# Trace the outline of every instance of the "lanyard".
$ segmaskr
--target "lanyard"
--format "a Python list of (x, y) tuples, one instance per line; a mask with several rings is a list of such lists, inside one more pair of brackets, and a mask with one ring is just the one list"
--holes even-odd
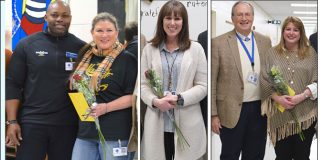
[(251, 63), (252, 69), (254, 72), (254, 35), (252, 31), (252, 37), (251, 35), (252, 43), (252, 56), (250, 53), (246, 47), (246, 46), (243, 41), (241, 37), (236, 33), (236, 35), (245, 51)]
[(176, 56), (173, 60), (172, 65), (170, 70), (170, 68), (169, 63), (166, 52), (164, 52), (165, 58), (167, 62), (169, 76), (168, 79), (169, 83), (168, 81), (168, 90), (171, 91), (172, 91), (172, 87), (171, 89), (172, 83), (172, 77), (173, 67), (178, 55), (178, 51), (176, 54)]

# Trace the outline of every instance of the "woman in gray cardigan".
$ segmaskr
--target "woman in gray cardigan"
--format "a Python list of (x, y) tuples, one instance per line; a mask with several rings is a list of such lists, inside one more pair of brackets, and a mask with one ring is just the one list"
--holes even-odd
[[(141, 63), (141, 98), (148, 105), (144, 122), (144, 130), (141, 148), (142, 150), (141, 154), (147, 160), (196, 160), (201, 158), (206, 151), (206, 133), (199, 103), (207, 95), (207, 63), (204, 51), (200, 44), (189, 40), (188, 14), (185, 7), (181, 2), (174, 0), (169, 0), (161, 9), (158, 18), (155, 37), (144, 47)], [(150, 70), (154, 70), (159, 78), (160, 77), (164, 93), (164, 97), (158, 97), (153, 92), (148, 81), (145, 77), (145, 71)], [(179, 137), (167, 113), (168, 112), (174, 115), (175, 122), (182, 132), (185, 138), (190, 146), (183, 148), (177, 143)]]

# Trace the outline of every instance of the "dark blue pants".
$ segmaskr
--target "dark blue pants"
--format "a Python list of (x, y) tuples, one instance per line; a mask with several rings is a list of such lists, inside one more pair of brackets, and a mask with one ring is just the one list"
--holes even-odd
[(316, 131), (315, 128), (316, 122), (315, 122), (307, 129), (302, 131), (305, 137), (305, 140), (303, 141), (302, 142), (298, 134), (290, 136), (284, 139), (277, 142), (275, 146), (276, 158), (276, 160), (293, 160), (291, 159), (298, 160), (309, 160), (310, 152), (311, 145), (313, 140), (313, 137)]
[(28, 124), (22, 124), (21, 127), (22, 131), (22, 135), (23, 141), (22, 139), (21, 144), (17, 149), (17, 155), (16, 160), (44, 160), (47, 153), (48, 155), (48, 160), (71, 160), (72, 151), (74, 143), (76, 139), (77, 130), (77, 126), (56, 126), (50, 125)]
[(266, 129), (266, 117), (261, 116), (261, 101), (254, 101), (252, 102), (244, 102), (241, 111), (239, 120), (237, 124), (234, 128), (227, 128), (223, 126), (220, 132), (220, 138), (222, 143), (222, 147), (220, 159), (223, 160), (238, 160), (241, 153), (242, 155), (242, 160), (263, 160), (265, 152), (266, 138), (267, 138)]

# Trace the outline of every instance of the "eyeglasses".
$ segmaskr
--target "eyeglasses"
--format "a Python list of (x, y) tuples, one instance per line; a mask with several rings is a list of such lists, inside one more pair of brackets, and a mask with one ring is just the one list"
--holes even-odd
[(253, 16), (251, 13), (244, 13), (246, 14), (242, 13), (238, 13), (240, 14), (236, 14), (235, 16), (240, 18), (244, 18), (242, 17), (246, 16), (244, 17), (249, 18)]

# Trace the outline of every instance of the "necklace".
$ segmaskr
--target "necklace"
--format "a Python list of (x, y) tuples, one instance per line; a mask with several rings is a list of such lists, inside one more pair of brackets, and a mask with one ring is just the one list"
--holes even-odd
[(172, 77), (173, 67), (178, 55), (178, 51), (176, 54), (175, 58), (173, 58), (172, 54), (171, 56), (173, 59), (173, 63), (172, 61), (171, 69), (169, 63), (167, 56), (167, 55), (164, 51), (165, 58), (167, 62), (169, 76), (168, 77), (168, 90), (171, 91), (172, 91), (172, 87), (171, 89), (172, 83)]

